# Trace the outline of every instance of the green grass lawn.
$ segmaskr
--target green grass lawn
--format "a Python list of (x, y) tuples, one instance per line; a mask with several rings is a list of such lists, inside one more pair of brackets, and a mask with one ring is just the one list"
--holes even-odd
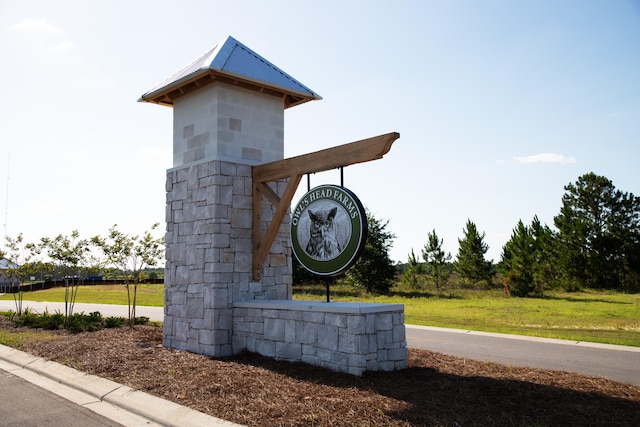
[[(405, 304), (405, 323), (412, 324), (565, 339), (577, 341), (586, 341), (625, 345), (640, 346), (640, 294), (626, 294), (590, 291), (573, 293), (559, 292), (548, 292), (544, 298), (517, 298), (504, 296), (501, 291), (456, 290), (439, 293), (406, 293), (396, 290), (389, 296), (374, 297), (341, 285), (335, 285), (331, 287), (331, 301), (360, 301), (364, 302)], [(76, 301), (82, 303), (127, 304), (126, 288), (122, 285), (79, 287)], [(163, 285), (140, 285), (138, 289), (138, 305), (163, 306)], [(294, 299), (325, 300), (325, 289), (321, 286), (294, 286)], [(47, 301), (64, 301), (64, 287), (50, 290), (24, 293), (24, 300)], [(3, 295), (0, 299), (13, 299), (13, 295)]]
[(59, 338), (56, 335), (44, 332), (36, 332), (32, 331), (20, 332), (17, 333), (0, 330), (0, 344), (5, 345), (11, 347), (17, 347), (31, 342), (43, 340), (54, 340)]
[[(125, 285), (93, 285), (91, 286), (80, 286), (77, 293), (76, 302), (81, 303), (110, 304), (127, 305), (127, 294)], [(138, 285), (137, 296), (137, 304), (143, 306), (163, 306), (164, 285), (160, 284), (142, 284)], [(64, 302), (65, 288), (61, 287), (42, 291), (23, 292), (23, 300), (55, 302)], [(13, 296), (8, 294), (0, 296), (0, 299), (8, 299), (13, 300)], [(133, 285), (130, 285), (131, 295), (133, 298)]]

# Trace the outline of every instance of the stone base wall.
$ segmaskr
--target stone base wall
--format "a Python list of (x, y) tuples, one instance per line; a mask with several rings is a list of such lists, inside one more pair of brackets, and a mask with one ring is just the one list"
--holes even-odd
[[(292, 269), (288, 221), (284, 222), (265, 262), (261, 282), (252, 281), (252, 189), (251, 166), (216, 160), (169, 170), (167, 174), (166, 250), (165, 285), (165, 318), (163, 328), (163, 344), (168, 347), (218, 357), (232, 355), (233, 301), (261, 299), (291, 299)], [(274, 212), (270, 203), (264, 202), (261, 227), (264, 231)], [(276, 183), (272, 189), (281, 195), (286, 183)]]
[(391, 371), (407, 368), (407, 353), (403, 305), (354, 303), (326, 303), (311, 301), (247, 301), (235, 303), (233, 311), (233, 352), (237, 353), (245, 350), (280, 360), (303, 362), (359, 376), (366, 371)]

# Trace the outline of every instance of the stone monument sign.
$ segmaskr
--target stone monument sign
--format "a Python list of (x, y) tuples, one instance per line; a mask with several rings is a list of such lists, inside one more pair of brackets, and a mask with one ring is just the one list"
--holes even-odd
[(403, 306), (354, 303), (321, 303), (309, 301), (292, 301), (292, 260), (290, 203), (303, 174), (383, 157), (399, 134), (393, 133), (290, 159), (284, 159), (284, 109), (322, 98), (311, 90), (232, 37), (228, 37), (144, 95), (138, 100), (173, 107), (173, 166), (166, 173), (166, 251), (163, 346), (218, 357), (229, 356), (246, 350), (283, 360), (302, 361), (358, 375), (367, 370), (391, 370), (405, 368), (407, 359)]

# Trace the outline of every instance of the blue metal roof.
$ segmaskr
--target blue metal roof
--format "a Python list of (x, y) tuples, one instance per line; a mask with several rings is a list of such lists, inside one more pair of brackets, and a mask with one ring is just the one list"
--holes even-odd
[(153, 102), (168, 105), (172, 105), (175, 98), (189, 91), (225, 77), (235, 82), (240, 81), (247, 83), (249, 88), (259, 89), (270, 88), (274, 94), (281, 94), (285, 97), (285, 106), (289, 107), (308, 101), (322, 98), (317, 94), (237, 40), (229, 36), (154, 88), (142, 95), (139, 101)]

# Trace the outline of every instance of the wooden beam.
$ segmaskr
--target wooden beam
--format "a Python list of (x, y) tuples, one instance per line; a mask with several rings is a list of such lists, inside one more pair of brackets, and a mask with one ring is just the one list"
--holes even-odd
[(303, 155), (273, 162), (253, 167), (253, 180), (259, 182), (270, 182), (286, 178), (295, 173), (304, 174), (324, 171), (359, 163), (380, 159), (389, 151), (394, 141), (399, 138), (400, 134), (395, 132), (387, 134)]
[(267, 183), (263, 182), (258, 182), (257, 184), (259, 187), (259, 191), (261, 191), (267, 198), (272, 204), (273, 206), (277, 208), (280, 204), (281, 200), (279, 196)]
[[(260, 223), (253, 222), (253, 276), (254, 280), (260, 280), (264, 263), (278, 232), (280, 226), (288, 209), (302, 177), (301, 173), (291, 176), (283, 195), (275, 211), (264, 236), (260, 241), (255, 241), (256, 237), (260, 238)], [(254, 190), (258, 189), (258, 196), (261, 198), (260, 183), (253, 185)], [(256, 194), (254, 193), (253, 207), (258, 205), (261, 210), (261, 203), (255, 200)], [(260, 220), (261, 213), (256, 214), (254, 210), (254, 220)]]
[[(253, 219), (252, 241), (253, 249), (253, 280), (260, 280), (266, 258), (303, 175), (309, 173), (319, 172), (359, 163), (380, 159), (389, 151), (394, 141), (400, 137), (398, 132), (391, 133), (303, 155), (252, 167), (253, 192), (252, 197)], [(262, 198), (263, 194), (276, 209), (263, 237), (261, 229)], [(290, 179), (281, 199), (267, 184), (269, 182), (286, 179)]]

